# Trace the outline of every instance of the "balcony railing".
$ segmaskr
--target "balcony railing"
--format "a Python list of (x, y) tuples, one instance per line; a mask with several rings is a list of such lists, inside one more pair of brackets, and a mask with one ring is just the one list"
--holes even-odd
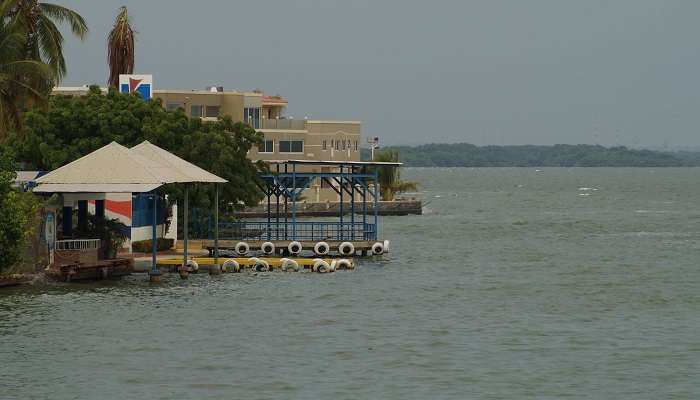
[(306, 130), (306, 120), (282, 119), (262, 119), (262, 129), (275, 129), (298, 130)]

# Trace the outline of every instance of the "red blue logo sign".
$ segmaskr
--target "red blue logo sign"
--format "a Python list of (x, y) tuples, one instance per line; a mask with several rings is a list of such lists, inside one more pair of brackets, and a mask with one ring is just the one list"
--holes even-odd
[(152, 98), (153, 80), (152, 75), (121, 74), (119, 77), (119, 88), (121, 93), (137, 93), (145, 100), (149, 100)]

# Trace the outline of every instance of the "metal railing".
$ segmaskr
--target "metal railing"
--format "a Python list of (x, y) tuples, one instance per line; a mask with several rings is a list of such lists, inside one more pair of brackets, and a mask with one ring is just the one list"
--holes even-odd
[(75, 250), (84, 251), (89, 251), (99, 249), (101, 243), (100, 239), (71, 239), (69, 240), (57, 240), (55, 243), (55, 249), (59, 251)]
[(277, 222), (273, 220), (269, 223), (265, 221), (261, 222), (227, 222), (219, 224), (219, 239), (242, 240), (298, 240), (302, 241), (343, 240), (377, 240), (376, 225), (372, 223), (330, 222), (312, 222), (308, 221), (292, 223)]
[(262, 119), (261, 129), (277, 129), (300, 130), (306, 130), (306, 120), (282, 119)]

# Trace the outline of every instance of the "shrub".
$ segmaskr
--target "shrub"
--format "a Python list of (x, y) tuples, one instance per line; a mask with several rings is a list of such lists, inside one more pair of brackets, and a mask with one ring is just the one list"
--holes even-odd
[[(152, 240), (145, 240), (139, 241), (132, 242), (132, 251), (135, 252), (149, 253), (152, 252)], [(172, 248), (174, 244), (174, 240), (169, 238), (157, 238), (157, 250), (160, 251), (168, 250)]]

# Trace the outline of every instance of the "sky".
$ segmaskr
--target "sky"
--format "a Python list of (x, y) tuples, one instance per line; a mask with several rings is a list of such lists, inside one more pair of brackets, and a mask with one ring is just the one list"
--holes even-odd
[(378, 136), (382, 145), (467, 142), (479, 145), (581, 143), (638, 147), (675, 148), (700, 146), (700, 23), (700, 2), (693, 0), (463, 0), (459, 1), (371, 0), (190, 1), (170, 0), (51, 0), (79, 12), (88, 22), (90, 32), (85, 41), (66, 36), (65, 51), (69, 74), (60, 85), (105, 84), (108, 75), (105, 42), (120, 5), (127, 5), (137, 36), (135, 73), (153, 74), (155, 89), (199, 89), (218, 84), (226, 89), (259, 90), (289, 99), (287, 114), (296, 118), (362, 120), (364, 136)]

